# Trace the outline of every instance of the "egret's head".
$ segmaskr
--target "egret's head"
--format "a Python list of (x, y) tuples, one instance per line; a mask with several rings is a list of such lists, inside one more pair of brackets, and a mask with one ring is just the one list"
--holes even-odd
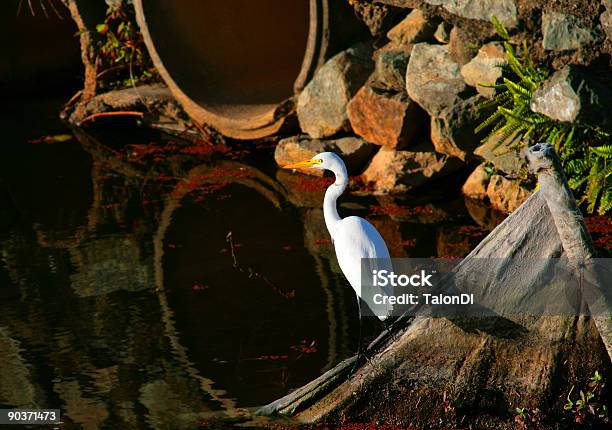
[(309, 160), (304, 161), (283, 166), (284, 169), (289, 169), (312, 168), (323, 170), (328, 170), (334, 172), (337, 176), (341, 174), (346, 175), (346, 167), (341, 157), (332, 152), (324, 152), (316, 155)]

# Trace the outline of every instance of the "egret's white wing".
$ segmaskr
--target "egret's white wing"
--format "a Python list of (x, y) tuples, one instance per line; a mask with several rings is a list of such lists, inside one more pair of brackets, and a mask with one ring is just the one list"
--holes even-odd
[[(358, 297), (362, 298), (362, 280), (361, 276), (362, 259), (368, 259), (368, 271), (374, 270), (385, 270), (392, 271), (390, 256), (385, 241), (373, 225), (362, 218), (353, 216), (342, 219), (337, 225), (333, 233), (334, 245), (339, 265)], [(382, 320), (391, 312), (391, 305), (374, 305), (371, 293), (364, 299), (373, 312)], [(392, 294), (392, 289), (382, 288), (374, 292), (388, 295)]]

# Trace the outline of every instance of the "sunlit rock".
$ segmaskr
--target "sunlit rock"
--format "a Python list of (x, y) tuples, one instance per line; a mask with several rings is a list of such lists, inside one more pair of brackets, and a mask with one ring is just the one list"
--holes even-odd
[(495, 89), (481, 86), (483, 85), (492, 85), (501, 77), (502, 73), (500, 66), (506, 63), (504, 48), (502, 44), (498, 42), (492, 42), (485, 45), (480, 48), (477, 55), (468, 63), (461, 67), (461, 73), (468, 85), (475, 87), (478, 92), (482, 95), (489, 98), (493, 96)]
[(406, 76), (406, 89), (411, 99), (415, 101), (432, 116), (438, 116), (444, 108), (454, 105), (459, 97), (460, 93), (466, 89), (466, 85), (460, 73), (460, 66), (451, 59), (447, 46), (439, 45), (432, 45), (425, 43), (419, 43), (414, 46), (408, 64)]
[(533, 193), (519, 184), (518, 180), (511, 180), (499, 175), (492, 175), (487, 188), (487, 196), (489, 199), (491, 206), (501, 211), (508, 212), (513, 212)]
[(490, 178), (489, 174), (485, 168), (486, 163), (482, 163), (472, 172), (462, 187), (462, 191), (465, 196), (475, 199), (484, 199), (487, 195), (487, 189)]
[(367, 141), (390, 148), (403, 148), (408, 144), (422, 122), (423, 116), (422, 110), (403, 93), (395, 94), (373, 88), (367, 85), (362, 87), (348, 105), (348, 115), (354, 132), (362, 137)]
[(518, 22), (518, 14), (516, 0), (425, 0), (426, 3), (433, 5), (442, 5), (447, 11), (465, 18), (487, 21), (491, 21), (491, 16), (494, 15), (505, 25), (509, 27), (514, 27)]
[(387, 38), (395, 44), (398, 45), (405, 45), (427, 41), (432, 38), (433, 35), (437, 28), (438, 20), (427, 16), (421, 9), (413, 9), (407, 17), (387, 33)]
[[(301, 136), (294, 136), (280, 140), (276, 146), (274, 155), (276, 163), (281, 166), (310, 159), (314, 156), (319, 153), (328, 151), (335, 152), (341, 155), (347, 167), (349, 174), (356, 174), (361, 172), (371, 158), (375, 150), (375, 146), (357, 137), (347, 137), (331, 140), (313, 139), (303, 135)], [(301, 171), (315, 176), (323, 176), (323, 171), (316, 169), (308, 168)]]
[(486, 142), (477, 148), (474, 152), (474, 154), (493, 164), (495, 168), (509, 175), (516, 175), (524, 165), (524, 158), (517, 147), (520, 143), (520, 138), (516, 133), (510, 136), (504, 143), (500, 143), (502, 132), (498, 131), (488, 138)]
[(370, 47), (364, 44), (359, 44), (336, 55), (321, 67), (299, 96), (297, 104), (297, 113), (301, 129), (312, 137), (317, 138), (329, 137), (342, 130), (348, 130), (349, 124), (346, 107), (350, 100), (367, 79), (373, 70), (372, 51)]
[(386, 148), (382, 148), (374, 157), (372, 161), (362, 176), (365, 181), (372, 184), (375, 194), (396, 193), (401, 193), (424, 184), (458, 169), (461, 165), (461, 161), (456, 158), (436, 153), (431, 143), (422, 143), (408, 150), (402, 150), (398, 151)]

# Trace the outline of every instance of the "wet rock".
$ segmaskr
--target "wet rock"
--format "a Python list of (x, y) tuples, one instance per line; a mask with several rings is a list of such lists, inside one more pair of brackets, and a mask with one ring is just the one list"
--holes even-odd
[(431, 117), (431, 140), (437, 152), (448, 155), (457, 157), (464, 161), (469, 156), (480, 143), (480, 138), (474, 132), (474, 124), (478, 124), (482, 119), (484, 114), (475, 107), (481, 98), (478, 95), (465, 100), (460, 100), (451, 106), (446, 108), (436, 117)]
[(404, 94), (395, 94), (376, 89), (367, 85), (362, 87), (348, 105), (348, 115), (354, 132), (369, 142), (392, 148), (401, 148), (406, 146), (414, 135), (416, 130), (422, 121), (422, 110)]
[(405, 90), (405, 81), (406, 71), (410, 53), (408, 49), (388, 48), (384, 48), (375, 53), (375, 70), (373, 78), (378, 87), (404, 92)]
[(508, 175), (513, 176), (517, 175), (524, 164), (524, 159), (518, 150), (511, 148), (519, 143), (519, 137), (515, 134), (508, 139), (505, 143), (501, 144), (499, 142), (502, 133), (498, 132), (491, 136), (488, 140), (474, 151), (474, 154), (493, 164), (496, 169), (500, 170)]
[(569, 122), (580, 121), (608, 128), (612, 127), (612, 118), (610, 114), (612, 107), (612, 92), (604, 76), (600, 77), (596, 76), (583, 67), (573, 65), (569, 65), (554, 74), (534, 92), (531, 103), (531, 109), (558, 121)]
[(372, 51), (370, 47), (364, 44), (359, 44), (338, 54), (331, 59), (318, 70), (314, 77), (298, 97), (297, 108), (297, 113), (300, 125), (303, 131), (315, 138), (329, 137), (342, 130), (348, 129), (349, 125), (346, 106), (357, 91), (364, 83), (372, 72), (374, 65), (371, 59)]
[(543, 39), (542, 41), (544, 49), (558, 51), (578, 49), (584, 45), (590, 44), (598, 40), (600, 36), (596, 32), (589, 28), (587, 23), (575, 16), (556, 12), (551, 12), (542, 14), (542, 27)]
[(487, 197), (487, 189), (490, 178), (490, 176), (485, 167), (487, 163), (482, 163), (472, 172), (462, 187), (462, 193), (466, 196), (475, 199), (483, 199)]
[(433, 35), (437, 27), (438, 21), (425, 15), (421, 9), (413, 9), (407, 17), (387, 33), (387, 37), (395, 44), (400, 46), (412, 44), (429, 40)]
[[(306, 136), (293, 136), (279, 141), (276, 147), (274, 156), (277, 164), (281, 166), (301, 161), (307, 160), (319, 153), (329, 151), (334, 152), (341, 155), (347, 167), (349, 174), (356, 174), (361, 172), (372, 156), (375, 150), (374, 145), (356, 137), (348, 137), (332, 140), (327, 140), (313, 139)], [(304, 169), (304, 173), (306, 173), (317, 176), (323, 176), (323, 171), (315, 169)]]
[(475, 87), (480, 94), (488, 98), (492, 97), (494, 93), (494, 89), (481, 86), (482, 85), (492, 85), (501, 77), (502, 71), (499, 66), (506, 63), (504, 47), (502, 43), (498, 42), (491, 42), (480, 48), (477, 55), (468, 63), (461, 67), (461, 73), (467, 84)]
[(427, 3), (433, 5), (441, 5), (449, 12), (465, 18), (490, 21), (493, 14), (507, 27), (514, 27), (518, 22), (518, 14), (516, 0), (423, 0)]
[(406, 76), (406, 89), (411, 99), (415, 101), (432, 116), (438, 116), (444, 108), (454, 105), (459, 97), (460, 93), (466, 89), (466, 85), (460, 73), (459, 65), (450, 58), (447, 46), (419, 43), (414, 46), (408, 64)]
[(487, 196), (489, 199), (491, 206), (501, 211), (508, 212), (512, 212), (520, 206), (532, 193), (532, 192), (520, 185), (516, 179), (512, 180), (506, 178), (500, 175), (492, 175), (487, 188)]
[(449, 42), (450, 36), (451, 26), (449, 23), (445, 22), (441, 22), (434, 33), (434, 39), (439, 42), (445, 44)]
[(433, 146), (429, 143), (422, 143), (409, 151), (405, 150), (397, 151), (383, 147), (374, 157), (362, 176), (365, 181), (373, 185), (375, 194), (401, 193), (424, 184), (454, 171), (461, 166), (461, 162), (456, 158), (446, 156), (435, 152)]

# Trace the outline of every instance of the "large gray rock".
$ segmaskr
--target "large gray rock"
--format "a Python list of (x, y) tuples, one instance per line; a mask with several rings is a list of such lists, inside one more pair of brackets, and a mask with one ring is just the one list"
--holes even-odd
[(581, 121), (608, 129), (612, 126), (612, 117), (610, 113), (612, 109), (612, 93), (609, 82), (604, 81), (605, 77), (599, 77), (594, 75), (586, 68), (574, 65), (569, 65), (554, 74), (534, 92), (531, 103), (531, 109), (558, 121), (569, 122)]
[(405, 79), (407, 66), (409, 58), (409, 51), (406, 49), (384, 47), (375, 53), (375, 71), (374, 76), (377, 86), (387, 89), (403, 92), (405, 89)]
[[(370, 160), (375, 151), (375, 146), (358, 137), (348, 137), (332, 140), (327, 140), (313, 139), (306, 136), (293, 136), (279, 141), (275, 149), (274, 157), (277, 164), (281, 166), (307, 160), (319, 153), (329, 151), (339, 154), (345, 162), (349, 174), (355, 174), (360, 173)], [(304, 173), (321, 176), (323, 171), (315, 169), (305, 169)]]
[(518, 22), (518, 14), (516, 0), (425, 0), (426, 3), (433, 5), (442, 5), (447, 11), (465, 18), (489, 21), (494, 14), (506, 27), (514, 27)]
[(466, 89), (466, 85), (460, 73), (459, 65), (451, 59), (447, 46), (419, 43), (414, 46), (408, 64), (406, 76), (406, 89), (411, 99), (415, 101), (432, 116), (438, 116), (442, 110), (455, 104), (459, 98), (459, 94)]
[(577, 49), (587, 44), (590, 44), (600, 39), (601, 35), (597, 32), (589, 27), (587, 23), (575, 16), (558, 12), (550, 12), (542, 14), (542, 21), (543, 45), (544, 49), (557, 51), (572, 50)]
[(481, 86), (483, 85), (493, 85), (502, 74), (500, 66), (506, 63), (504, 47), (500, 42), (492, 42), (485, 45), (480, 48), (477, 55), (468, 63), (461, 67), (461, 73), (468, 85), (476, 87), (477, 91), (482, 95), (489, 98), (493, 96), (495, 89)]
[(368, 167), (362, 175), (364, 181), (373, 185), (374, 194), (402, 193), (450, 173), (458, 169), (463, 164), (456, 158), (436, 153), (430, 143), (426, 142), (408, 150), (397, 151), (383, 147), (374, 157)]
[(372, 72), (374, 65), (371, 59), (372, 50), (368, 45), (359, 44), (336, 55), (321, 67), (299, 96), (297, 104), (297, 113), (301, 129), (312, 137), (317, 138), (329, 137), (340, 131), (350, 128), (346, 109), (347, 105), (356, 92), (364, 83)]
[(397, 45), (406, 45), (426, 41), (432, 37), (437, 28), (438, 20), (432, 18), (425, 15), (421, 9), (413, 9), (407, 17), (397, 25), (390, 30), (387, 34), (388, 39)]
[(438, 117), (431, 117), (431, 140), (437, 152), (462, 159), (464, 160), (469, 157), (474, 150), (480, 143), (480, 139), (474, 132), (475, 124), (479, 124), (485, 115), (475, 107), (481, 98), (478, 95), (465, 100), (461, 100), (443, 110)]

